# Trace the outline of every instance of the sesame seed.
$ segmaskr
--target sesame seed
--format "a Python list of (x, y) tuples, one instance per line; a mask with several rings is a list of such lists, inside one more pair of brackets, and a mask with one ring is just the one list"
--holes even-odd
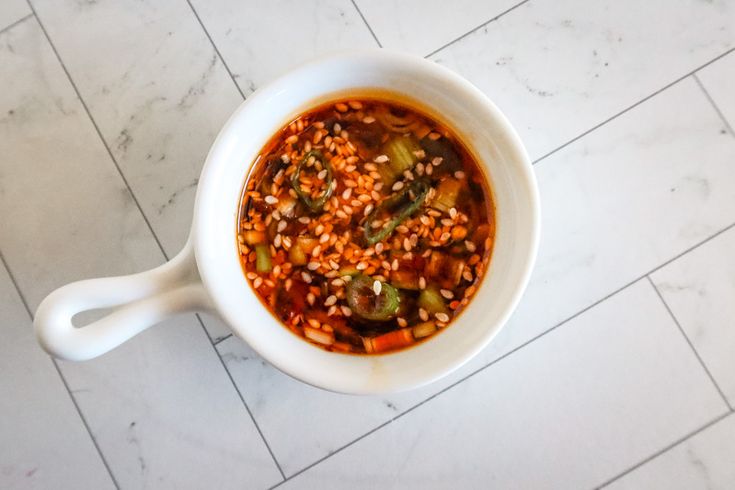
[(440, 241), (444, 242), (448, 240), (451, 236), (452, 235), (448, 232), (444, 232), (440, 237)]
[(392, 189), (394, 191), (398, 191), (402, 189), (404, 187), (404, 183), (402, 181), (398, 181), (393, 184)]
[(333, 131), (335, 134), (339, 134), (342, 130), (341, 126), (339, 123), (335, 123), (333, 127)]
[(455, 223), (449, 218), (445, 218), (440, 221), (443, 226), (451, 226)]
[(287, 164), (290, 163), (290, 159), (289, 155), (284, 153), (284, 154), (281, 155), (281, 158), (282, 162)]
[(421, 308), (419, 308), (419, 316), (422, 321), (428, 321), (429, 317), (428, 313), (425, 309)]
[(452, 291), (445, 289), (440, 289), (440, 294), (446, 299), (452, 299), (454, 298), (454, 294)]
[(280, 233), (275, 236), (273, 244), (276, 248), (279, 248), (281, 246), (282, 242), (282, 237)]
[(315, 271), (320, 267), (320, 263), (315, 261), (312, 261), (307, 264), (307, 269), (312, 270), (310, 271)]
[(273, 205), (279, 203), (278, 198), (275, 198), (277, 197), (271, 195), (267, 195), (264, 199), (264, 201), (268, 204)]
[(363, 270), (367, 269), (368, 265), (366, 262), (360, 262), (356, 265), (356, 269), (359, 270)]
[(302, 271), (301, 273), (302, 279), (305, 283), (309, 284), (312, 282), (312, 278), (310, 274), (307, 272), (306, 271)]
[(338, 270), (340, 266), (339, 265), (335, 260), (331, 259), (330, 258), (329, 263), (330, 267), (334, 270)]
[(456, 219), (458, 213), (456, 208), (453, 207), (449, 209), (449, 214), (452, 219)]
[(276, 277), (280, 275), (281, 271), (281, 266), (279, 265), (275, 265), (273, 268), (273, 275)]
[(321, 244), (328, 242), (330, 239), (330, 234), (328, 233), (326, 233), (320, 236), (319, 241)]
[(375, 206), (371, 203), (366, 206), (364, 210), (364, 215), (367, 216), (371, 213), (374, 207)]
[(347, 219), (348, 217), (348, 215), (342, 210), (337, 210), (335, 213), (336, 216), (342, 219)]
[(431, 162), (433, 166), (438, 166), (442, 164), (443, 160), (443, 158), (441, 157), (434, 157)]
[(306, 299), (309, 305), (313, 306), (315, 301), (315, 296), (313, 293), (309, 292), (306, 297)]
[(328, 172), (327, 169), (323, 169), (317, 174), (317, 178), (323, 180), (324, 180), (327, 175)]
[(399, 326), (402, 327), (402, 328), (407, 326), (407, 322), (404, 318), (400, 317), (397, 317), (396, 320)]
[(375, 245), (375, 252), (379, 254), (383, 252), (384, 246), (382, 242), (380, 242)]
[(258, 277), (254, 280), (253, 285), (253, 286), (256, 290), (257, 289), (261, 286), (263, 282), (263, 278), (262, 277)]
[(438, 140), (441, 136), (439, 133), (435, 132), (431, 132), (428, 136), (432, 141)]
[(466, 176), (466, 175), (463, 171), (459, 170), (454, 172), (454, 177), (457, 179), (461, 180), (465, 178)]
[(466, 239), (464, 243), (468, 251), (471, 253), (475, 252), (476, 248), (475, 244), (472, 242)]
[[(332, 305), (328, 310), (327, 312), (327, 316), (332, 316), (336, 313), (337, 309), (337, 307), (336, 305)], [(326, 328), (324, 327), (329, 327), (329, 329), (333, 328), (331, 327), (330, 326), (325, 324), (323, 327), (324, 330)]]
[(374, 201), (378, 201), (381, 199), (381, 195), (380, 194), (377, 190), (374, 189), (370, 194), (372, 198)]
[(272, 218), (277, 221), (281, 219), (281, 215), (279, 211), (276, 208), (271, 214)]
[(254, 272), (248, 272), (246, 276), (250, 281), (254, 280), (259, 276)]
[(380, 295), (382, 288), (382, 284), (381, 282), (376, 280), (376, 281), (373, 282), (373, 286), (372, 286), (374, 294), (376, 295)]
[(371, 116), (367, 116), (362, 119), (362, 121), (366, 124), (372, 124), (374, 121), (375, 123), (375, 118)]
[(377, 156), (372, 160), (376, 163), (385, 163), (389, 161), (389, 157), (387, 155), (383, 154)]
[(391, 269), (394, 271), (398, 270), (399, 264), (397, 259), (393, 259), (392, 263), (391, 264)]
[(466, 280), (471, 282), (473, 279), (472, 273), (471, 272), (469, 268), (466, 268), (463, 272), (463, 278)]
[(422, 276), (420, 277), (419, 278), (419, 282), (418, 280), (419, 288), (422, 290), (426, 288), (426, 279)]
[(290, 135), (285, 141), (286, 143), (291, 145), (295, 144), (298, 140), (298, 136), (296, 135)]
[(320, 323), (318, 320), (311, 318), (307, 320), (307, 321), (311, 327), (316, 328), (320, 328)]
[(427, 175), (432, 175), (433, 173), (433, 169), (434, 167), (430, 165), (427, 165), (425, 169), (426, 176)]
[(279, 233), (284, 231), (288, 224), (286, 221), (281, 221), (278, 223), (277, 230)]
[(373, 190), (375, 191), (379, 191), (381, 190), (383, 186), (383, 182), (376, 182), (373, 186)]
[(352, 192), (352, 188), (348, 188), (342, 193), (342, 197), (344, 200), (348, 200), (351, 196)]
[(412, 246), (410, 241), (409, 238), (405, 238), (403, 242), (403, 248), (407, 251), (405, 252), (410, 252)]
[(312, 254), (310, 254), (314, 257), (318, 257), (321, 253), (322, 250), (320, 245), (318, 245), (312, 250)]
[(343, 280), (339, 278), (336, 278), (331, 281), (331, 284), (336, 287), (340, 287), (345, 285), (345, 284)]
[(352, 314), (352, 312), (350, 308), (346, 306), (342, 305), (344, 306), (340, 306), (342, 313), (345, 317), (350, 317)]
[(438, 320), (442, 322), (447, 322), (449, 321), (449, 317), (446, 313), (440, 312), (436, 313), (435, 314), (435, 318)]
[(338, 111), (343, 113), (348, 111), (349, 107), (348, 108), (347, 104), (341, 103), (336, 103), (335, 105), (335, 109)]
[(362, 201), (355, 199), (354, 199), (350, 201), (351, 206), (354, 207), (360, 207), (364, 204)]
[(361, 102), (357, 101), (349, 101), (348, 104), (350, 107), (351, 108), (355, 110), (359, 110), (363, 108), (363, 104)]
[(337, 301), (337, 297), (335, 295), (331, 295), (325, 300), (324, 305), (325, 306), (330, 306), (334, 305)]

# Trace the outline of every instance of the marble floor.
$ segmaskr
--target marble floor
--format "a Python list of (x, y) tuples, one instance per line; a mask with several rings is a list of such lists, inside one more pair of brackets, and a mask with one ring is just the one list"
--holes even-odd
[[(727, 0), (489, 0), (483, 1), (297, 0), (0, 0), (0, 383), (0, 489), (269, 489), (471, 489), (733, 489), (735, 483), (735, 3)], [(473, 361), (445, 379), (415, 391), (380, 398), (330, 394), (301, 384), (271, 368), (213, 316), (182, 316), (151, 329), (107, 355), (86, 363), (54, 361), (41, 351), (32, 334), (31, 317), (39, 303), (52, 289), (77, 279), (142, 271), (171, 258), (185, 242), (200, 168), (218, 129), (246, 96), (296, 63), (333, 50), (379, 46), (416, 53), (460, 73), (492, 98), (515, 124), (534, 162), (542, 198), (543, 230), (537, 266), (518, 310), (496, 340)]]

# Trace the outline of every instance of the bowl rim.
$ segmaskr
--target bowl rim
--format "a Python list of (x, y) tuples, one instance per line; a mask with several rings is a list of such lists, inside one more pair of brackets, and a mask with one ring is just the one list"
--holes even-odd
[[(234, 332), (269, 363), (290, 376), (311, 385), (336, 392), (359, 394), (379, 394), (406, 390), (423, 386), (449, 374), (477, 355), (507, 322), (527, 286), (536, 258), (540, 236), (540, 202), (536, 180), (529, 157), (517, 133), (501, 110), (482, 92), (468, 81), (447, 68), (417, 56), (378, 48), (346, 51), (317, 58), (294, 68), (253, 93), (238, 107), (220, 131), (211, 148), (202, 171), (195, 199), (192, 235), (197, 263), (202, 280), (216, 310)], [(348, 380), (323, 379), (307, 370), (294, 368), (294, 363), (270, 354), (260, 339), (246, 328), (240, 328), (241, 321), (233, 313), (231, 300), (226, 301), (226, 284), (221, 283), (219, 270), (214, 264), (213, 256), (222, 252), (220, 247), (208, 238), (212, 226), (205, 218), (212, 208), (211, 203), (217, 191), (219, 159), (229, 146), (242, 119), (247, 118), (249, 107), (256, 102), (263, 102), (276, 95), (282, 85), (299, 78), (300, 74), (311, 71), (329, 63), (360, 61), (398, 63), (441, 80), (454, 90), (461, 91), (479, 105), (478, 110), (487, 111), (499, 127), (513, 160), (517, 163), (520, 178), (527, 191), (530, 221), (523, 268), (517, 279), (514, 290), (495, 321), (496, 328), (489, 328), (478, 343), (450, 362), (408, 382), (384, 383), (375, 387), (356, 386)], [(233, 222), (232, 246), (235, 246), (235, 227)], [(379, 356), (352, 356), (360, 358), (383, 357)], [(275, 320), (283, 331), (292, 334)], [(243, 275), (238, 261), (238, 274)], [(305, 341), (297, 339), (307, 346)]]

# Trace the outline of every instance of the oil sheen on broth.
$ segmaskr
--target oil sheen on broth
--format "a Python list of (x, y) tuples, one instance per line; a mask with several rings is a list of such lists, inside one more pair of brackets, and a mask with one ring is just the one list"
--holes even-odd
[(304, 113), (277, 133), (261, 151), (245, 183), (238, 218), (238, 245), (244, 274), (259, 297), (284, 326), (307, 341), (329, 351), (359, 354), (388, 353), (424, 341), (446, 328), (471, 300), (489, 264), (495, 230), (494, 209), (488, 184), (475, 159), (451, 130), (424, 114), (401, 103), (383, 99), (363, 98), (334, 101)]

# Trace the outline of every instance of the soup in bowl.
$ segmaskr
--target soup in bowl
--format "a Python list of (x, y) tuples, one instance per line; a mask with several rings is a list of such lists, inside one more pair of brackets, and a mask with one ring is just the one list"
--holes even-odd
[[(180, 255), (155, 270), (124, 277), (97, 279), (70, 284), (52, 293), (40, 306), (34, 321), (40, 344), (56, 357), (81, 360), (102, 354), (160, 320), (177, 313), (204, 310), (216, 313), (267, 362), (301, 381), (330, 390), (349, 393), (385, 393), (415, 388), (449, 374), (481, 351), (506, 322), (526, 286), (536, 253), (539, 231), (538, 193), (531, 166), (520, 140), (502, 113), (475, 87), (451, 71), (426, 60), (382, 49), (330, 56), (296, 68), (250, 96), (231, 117), (212, 146), (199, 181), (190, 238)], [(114, 307), (112, 314), (82, 328), (73, 327), (70, 318), (81, 310)]]

